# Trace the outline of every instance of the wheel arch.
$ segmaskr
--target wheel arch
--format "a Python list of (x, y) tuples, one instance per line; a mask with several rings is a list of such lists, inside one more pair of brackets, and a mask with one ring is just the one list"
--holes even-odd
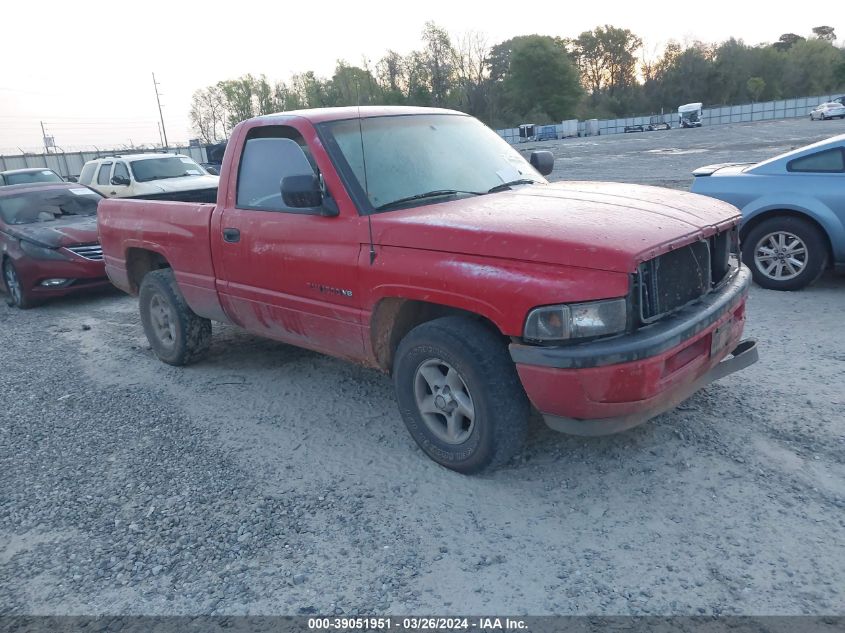
[(164, 255), (152, 249), (137, 247), (129, 247), (126, 252), (126, 271), (131, 293), (137, 295), (139, 291), (141, 283), (145, 275), (152, 271), (163, 269), (172, 268), (171, 264)]
[(780, 207), (757, 211), (754, 215), (748, 218), (742, 225), (740, 229), (740, 240), (744, 241), (748, 234), (761, 223), (776, 217), (791, 217), (806, 221), (818, 229), (823, 237), (829, 258), (835, 257), (832, 239), (828, 228), (813, 215), (802, 209), (786, 207)]
[(508, 339), (491, 319), (479, 313), (442, 303), (399, 297), (384, 297), (377, 302), (372, 312), (370, 320), (370, 344), (377, 366), (388, 373), (392, 372), (395, 353), (402, 339), (414, 328), (423, 323), (445, 316), (463, 316), (480, 322), (500, 336), (505, 343)]

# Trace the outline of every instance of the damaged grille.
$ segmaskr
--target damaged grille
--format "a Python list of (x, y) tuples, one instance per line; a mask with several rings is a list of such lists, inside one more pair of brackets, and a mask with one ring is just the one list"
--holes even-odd
[(635, 295), (639, 304), (640, 323), (650, 323), (680, 308), (710, 292), (727, 278), (735, 261), (731, 256), (737, 251), (736, 228), (669, 252), (641, 264), (635, 276)]
[(101, 244), (90, 244), (88, 245), (82, 245), (67, 247), (68, 250), (86, 259), (94, 261), (103, 261), (103, 254)]

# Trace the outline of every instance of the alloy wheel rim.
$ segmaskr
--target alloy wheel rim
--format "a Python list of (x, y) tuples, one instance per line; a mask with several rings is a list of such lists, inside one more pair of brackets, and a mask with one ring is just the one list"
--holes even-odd
[(20, 304), (22, 293), (19, 280), (14, 269), (11, 265), (7, 264), (5, 267), (5, 276), (7, 289), (16, 304)]
[(426, 427), (439, 439), (448, 444), (461, 444), (471, 436), (475, 426), (475, 409), (472, 396), (462, 376), (452, 365), (442, 359), (432, 358), (421, 363), (416, 370), (414, 380), (414, 392), (416, 404)]
[(759, 271), (768, 278), (777, 281), (785, 281), (793, 279), (802, 273), (806, 267), (808, 258), (808, 250), (806, 244), (795, 234), (785, 231), (776, 231), (763, 236), (756, 244), (754, 254), (755, 263)]
[(154, 294), (150, 301), (150, 308), (151, 324), (155, 334), (160, 343), (167, 347), (174, 347), (176, 338), (176, 325), (174, 316), (171, 308), (167, 301), (162, 298), (159, 294)]

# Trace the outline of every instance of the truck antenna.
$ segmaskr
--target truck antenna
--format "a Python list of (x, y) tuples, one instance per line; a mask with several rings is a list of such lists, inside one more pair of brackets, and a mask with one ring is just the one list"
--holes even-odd
[[(366, 163), (360, 106), (360, 88), (358, 80), (356, 78), (356, 94), (359, 134), (362, 156), (364, 182), (365, 194), (368, 202), (369, 200), (368, 181)], [(370, 266), (374, 263), (376, 256), (376, 252), (374, 246), (371, 214), (367, 213), (368, 228), (369, 236), (369, 252)]]

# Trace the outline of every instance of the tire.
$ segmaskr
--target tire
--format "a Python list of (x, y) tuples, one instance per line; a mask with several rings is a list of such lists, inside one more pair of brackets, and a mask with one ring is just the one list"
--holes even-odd
[(143, 278), (139, 294), (139, 304), (141, 320), (145, 334), (156, 356), (163, 362), (177, 366), (187, 365), (196, 361), (206, 354), (210, 346), (212, 329), (210, 320), (198, 316), (188, 306), (177, 285), (171, 269), (152, 271)]
[(12, 305), (20, 309), (28, 309), (33, 307), (37, 304), (32, 298), (29, 291), (23, 287), (13, 262), (7, 258), (3, 263), (3, 282), (7, 292), (8, 302)]
[[(789, 216), (777, 216), (763, 221), (752, 229), (744, 238), (742, 248), (743, 262), (750, 268), (755, 282), (762, 287), (774, 290), (798, 290), (811, 284), (823, 273), (828, 259), (828, 245), (824, 234), (814, 224), (800, 218)], [(785, 252), (777, 253), (778, 249)], [(793, 256), (789, 257), (791, 251)]]
[[(484, 324), (466, 317), (449, 316), (423, 323), (406, 335), (397, 349), (393, 371), (397, 399), (402, 417), (411, 435), (424, 452), (434, 461), (452, 470), (466, 474), (475, 473), (504, 464), (521, 449), (526, 435), (530, 406), (505, 343), (500, 335)], [(451, 434), (448, 422), (451, 418), (453, 422)]]

